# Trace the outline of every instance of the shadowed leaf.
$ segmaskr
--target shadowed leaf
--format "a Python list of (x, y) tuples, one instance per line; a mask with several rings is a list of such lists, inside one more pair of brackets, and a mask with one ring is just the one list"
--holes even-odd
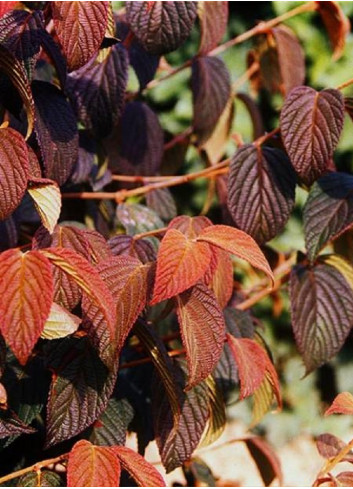
[(326, 410), (325, 415), (326, 416), (333, 414), (340, 414), (353, 415), (353, 397), (351, 393), (347, 392), (343, 392), (338, 394), (334, 400), (331, 406)]
[(108, 8), (109, 2), (104, 1), (96, 2), (55, 1), (51, 3), (52, 14), (55, 30), (64, 51), (70, 71), (78, 69), (89, 61), (93, 55), (97, 53), (102, 42), (106, 31), (108, 19)]
[(198, 1), (197, 6), (198, 16), (200, 21), (201, 35), (199, 50), (199, 54), (203, 55), (215, 48), (222, 39), (226, 31), (228, 19), (228, 1)]
[(310, 87), (301, 86), (292, 90), (286, 99), (281, 112), (280, 121), (281, 133), (286, 150), (296, 171), (304, 182), (309, 185), (328, 169), (329, 162), (337, 145), (343, 127), (344, 113), (344, 105), (342, 93), (334, 89), (326, 89), (319, 92)]
[(278, 482), (280, 486), (283, 484), (283, 478), (281, 466), (281, 463), (277, 455), (271, 446), (266, 441), (259, 437), (251, 437), (243, 440), (245, 443), (260, 473), (262, 479), (266, 487), (270, 486), (274, 479), (278, 478)]
[(49, 260), (35, 250), (23, 254), (17, 249), (11, 249), (0, 254), (0, 268), (1, 272), (0, 291), (0, 329), (4, 338), (21, 364), (25, 364), (34, 346), (42, 332), (50, 311), (53, 299), (53, 284), (52, 269)]
[(17, 486), (22, 487), (62, 487), (63, 481), (59, 474), (55, 472), (47, 470), (39, 470), (41, 471), (27, 473), (18, 480)]
[(147, 263), (156, 259), (156, 254), (153, 247), (150, 242), (144, 239), (134, 240), (133, 236), (123, 235), (118, 235), (113, 237), (107, 242), (114, 256), (115, 255), (124, 255), (131, 256), (138, 259), (143, 263)]
[(162, 188), (153, 190), (147, 193), (146, 198), (146, 202), (149, 208), (153, 209), (164, 221), (168, 221), (172, 219), (176, 216), (177, 212), (176, 204), (174, 198), (172, 194), (168, 188)]
[(34, 433), (36, 430), (30, 427), (23, 423), (15, 413), (8, 410), (4, 411), (2, 408), (0, 411), (0, 439), (16, 435), (27, 434)]
[(336, 60), (340, 58), (345, 47), (346, 38), (350, 31), (350, 22), (344, 13), (337, 1), (317, 1), (316, 4), (329, 37), (333, 51), (333, 60)]
[(108, 447), (100, 447), (92, 444), (86, 440), (80, 440), (75, 444), (70, 452), (68, 460), (67, 471), (68, 486), (73, 487), (119, 487), (121, 469), (120, 464), (112, 449)]
[(228, 180), (228, 207), (236, 226), (243, 230), (261, 244), (275, 237), (282, 229), (288, 220), (294, 205), (296, 178), (292, 165), (284, 153), (277, 149), (264, 147), (260, 148), (253, 145), (244, 145), (234, 155), (230, 164), (230, 174)]
[(187, 389), (192, 388), (210, 375), (217, 363), (219, 359), (223, 349), (225, 334), (225, 325), (223, 315), (221, 310), (212, 291), (204, 284), (200, 282), (188, 290), (177, 296), (177, 314), (183, 343), (186, 351), (189, 375)]
[(197, 15), (197, 2), (191, 1), (173, 1), (167, 2), (157, 1), (152, 4), (147, 1), (138, 2), (129, 0), (126, 4), (127, 19), (134, 33), (145, 49), (152, 54), (164, 54), (172, 51), (179, 47), (186, 40), (190, 33)]

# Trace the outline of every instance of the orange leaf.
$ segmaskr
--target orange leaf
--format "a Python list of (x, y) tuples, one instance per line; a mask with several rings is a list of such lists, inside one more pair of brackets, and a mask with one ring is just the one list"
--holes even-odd
[(264, 271), (271, 280), (272, 284), (274, 283), (274, 278), (273, 273), (266, 259), (261, 250), (253, 238), (241, 230), (225, 225), (214, 225), (203, 229), (197, 239), (198, 242), (206, 242), (227, 251), (248, 262), (254, 267)]
[(279, 386), (277, 374), (265, 350), (257, 343), (254, 340), (246, 338), (236, 338), (227, 333), (228, 344), (234, 357), (236, 363), (238, 367), (240, 383), (240, 399), (251, 396), (260, 386), (266, 377), (273, 386), (275, 394), (279, 403), (280, 402), (279, 391)]
[(350, 22), (337, 2), (333, 1), (317, 1), (317, 7), (330, 39), (333, 50), (333, 59), (336, 60), (341, 56), (345, 46), (346, 38), (350, 31)]
[(344, 392), (337, 395), (333, 402), (331, 406), (326, 410), (325, 415), (326, 416), (333, 414), (344, 414), (353, 415), (353, 395), (348, 392)]
[(0, 288), (0, 329), (2, 334), (21, 364), (25, 364), (34, 346), (43, 330), (47, 318), (48, 318), (53, 299), (53, 286), (52, 267), (47, 258), (37, 251), (31, 251), (24, 254), (19, 249), (12, 249), (0, 254), (0, 271), (1, 275)]
[(204, 284), (201, 282), (189, 290), (184, 292), (177, 297), (177, 301), (178, 305), (177, 312), (182, 338), (186, 351), (188, 364), (189, 374), (187, 389), (189, 389), (208, 377), (213, 370), (217, 363), (223, 350), (225, 334), (225, 325), (222, 312), (212, 291)]
[(119, 487), (121, 469), (119, 461), (110, 447), (101, 447), (93, 445), (88, 440), (80, 440), (73, 447), (69, 455), (67, 469), (67, 479), (69, 487)]
[(194, 285), (205, 273), (209, 265), (211, 258), (211, 252), (209, 248), (206, 244), (197, 242), (187, 238), (183, 233), (176, 229), (168, 229), (160, 245), (157, 257), (157, 266), (154, 290), (153, 296), (151, 304), (155, 304), (171, 297), (175, 296)]
[(208, 285), (215, 294), (216, 297), (219, 304), (222, 309), (227, 305), (232, 295), (233, 291), (233, 266), (232, 261), (228, 253), (220, 249), (213, 248), (215, 252), (216, 250), (217, 262), (213, 273)]
[(155, 467), (149, 463), (139, 454), (126, 447), (120, 446), (115, 446), (110, 448), (115, 453), (119, 460), (123, 469), (127, 471), (140, 487), (165, 487), (166, 485), (162, 477)]

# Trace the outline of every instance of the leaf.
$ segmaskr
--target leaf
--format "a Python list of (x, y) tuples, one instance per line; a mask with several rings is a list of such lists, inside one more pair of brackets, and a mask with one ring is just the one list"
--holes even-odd
[(4, 251), (8, 249), (16, 246), (18, 242), (18, 225), (16, 221), (15, 221), (13, 217), (8, 217), (10, 218), (0, 221), (0, 251)]
[(18, 417), (15, 413), (8, 410), (4, 411), (2, 408), (0, 411), (0, 439), (15, 435), (28, 434), (34, 433), (37, 430), (24, 424)]
[(216, 441), (223, 433), (225, 429), (227, 420), (226, 417), (225, 404), (222, 393), (213, 376), (210, 375), (205, 381), (208, 388), (210, 416), (198, 448), (202, 448), (210, 445)]
[(88, 246), (89, 258), (93, 264), (97, 264), (107, 259), (112, 257), (112, 253), (104, 236), (97, 231), (90, 229), (85, 229), (81, 231), (82, 232), (86, 241)]
[(313, 262), (320, 251), (329, 241), (334, 240), (353, 225), (353, 177), (347, 174), (338, 172), (331, 172), (319, 179), (312, 187), (305, 205), (303, 213), (305, 237), (305, 241), (309, 259)]
[(91, 345), (87, 337), (81, 338), (65, 338), (58, 344), (53, 344), (48, 360), (48, 366), (53, 373), (47, 407), (47, 429), (46, 446), (48, 447), (71, 438), (80, 433), (97, 420), (105, 409), (111, 396), (116, 380), (118, 366), (117, 361), (111, 371), (103, 364), (95, 350)]
[(263, 135), (265, 131), (261, 113), (258, 105), (251, 96), (245, 93), (241, 92), (237, 92), (236, 97), (243, 103), (249, 114), (253, 127), (253, 139), (257, 139)]
[(227, 333), (228, 344), (233, 355), (238, 368), (240, 383), (240, 400), (253, 394), (260, 386), (265, 378), (266, 375), (270, 375), (273, 382), (278, 386), (278, 380), (277, 375), (269, 358), (265, 350), (257, 343), (254, 340), (246, 338), (236, 338)]
[(311, 268), (299, 265), (292, 269), (290, 281), (291, 314), (294, 333), (297, 346), (303, 358), (306, 368), (306, 373), (310, 373), (314, 369), (325, 363), (340, 350), (353, 325), (353, 292), (342, 273), (329, 263), (324, 260)]
[(23, 255), (19, 249), (11, 249), (0, 254), (0, 266), (2, 279), (0, 283), (0, 329), (4, 338), (21, 364), (25, 364), (43, 330), (46, 321), (48, 317), (53, 299), (53, 280), (50, 262), (40, 252), (33, 250)]
[(61, 195), (59, 187), (56, 182), (48, 179), (36, 178), (31, 178), (29, 183), (28, 192), (34, 202), (37, 211), (41, 219), (43, 226), (51, 233), (53, 232), (60, 216), (61, 208)]
[(41, 338), (51, 340), (61, 338), (69, 335), (75, 332), (78, 328), (81, 322), (81, 319), (64, 309), (64, 308), (53, 302), (51, 306), (50, 312), (48, 317), (45, 323), (44, 328), (41, 334)]
[(351, 471), (346, 471), (339, 473), (336, 477), (336, 479), (342, 487), (352, 487), (353, 481), (353, 472)]
[(281, 463), (277, 455), (269, 444), (260, 437), (251, 437), (243, 440), (245, 442), (248, 449), (260, 473), (262, 479), (266, 487), (270, 486), (274, 479), (278, 478), (279, 485), (283, 485), (283, 477), (281, 467)]
[(50, 260), (55, 266), (72, 278), (97, 308), (103, 314), (112, 338), (114, 338), (115, 332), (115, 324), (116, 318), (114, 300), (108, 288), (94, 267), (85, 259), (80, 255), (74, 251), (69, 249), (56, 247), (58, 248), (51, 248), (41, 249), (40, 253)]
[(200, 55), (204, 55), (208, 53), (217, 46), (222, 39), (226, 31), (228, 19), (228, 2), (224, 1), (201, 1), (197, 3), (198, 15), (200, 21), (201, 35), (200, 44), (198, 52)]
[(332, 1), (317, 1), (316, 4), (329, 37), (333, 51), (333, 60), (336, 60), (340, 58), (344, 50), (345, 46), (346, 38), (350, 31), (350, 22), (344, 13), (338, 2)]
[[(225, 152), (227, 143), (228, 143), (235, 112), (234, 105), (234, 97), (232, 94), (222, 112), (213, 131), (206, 141), (200, 146), (206, 153), (208, 159), (212, 165), (218, 163), (221, 159)], [(207, 5), (213, 2), (205, 2)]]
[(24, 139), (22, 135), (13, 129), (9, 128), (0, 128), (0, 190), (1, 194), (0, 209), (0, 220), (6, 219), (19, 205), (26, 191), (28, 174), (28, 150)]
[(131, 421), (132, 421), (134, 414), (133, 408), (126, 399), (117, 400), (113, 398), (109, 400), (107, 407), (98, 420), (93, 424), (89, 438), (89, 442), (100, 446), (105, 445), (109, 446), (118, 444), (120, 445), (124, 445), (126, 441), (126, 432)]
[(294, 205), (296, 181), (296, 175), (290, 162), (284, 153), (277, 149), (265, 147), (261, 148), (250, 144), (241, 147), (231, 159), (228, 183), (228, 207), (236, 226), (251, 236), (260, 244), (268, 241), (274, 237), (281, 231), (288, 220)]
[(177, 214), (177, 209), (176, 204), (174, 198), (172, 194), (168, 188), (158, 188), (147, 193), (146, 198), (146, 202), (147, 206), (155, 211), (164, 221), (168, 221), (174, 218)]
[(192, 63), (192, 72), (191, 81), (193, 100), (193, 129), (198, 139), (198, 144), (202, 144), (206, 142), (213, 132), (222, 113), (226, 106), (231, 94), (230, 76), (227, 67), (221, 59), (213, 57), (203, 56), (194, 59)]
[(168, 229), (176, 229), (178, 230), (191, 240), (195, 238), (200, 234), (203, 229), (213, 224), (208, 218), (204, 216), (199, 216), (193, 217), (182, 215), (184, 216), (178, 216), (173, 219), (168, 225)]
[(163, 132), (157, 116), (153, 110), (146, 104), (142, 102), (136, 101), (127, 103), (122, 114), (119, 125), (114, 129), (105, 143), (108, 155), (110, 168), (115, 172), (130, 175), (153, 175), (159, 171), (163, 155), (164, 147), (164, 143)]
[(340, 414), (353, 415), (353, 395), (348, 392), (343, 392), (338, 394), (334, 400), (331, 406), (326, 410), (325, 415), (326, 416), (333, 414)]
[(115, 45), (111, 49), (106, 59), (100, 63), (95, 63), (93, 60), (82, 68), (70, 74), (67, 81), (67, 89), (74, 109), (78, 118), (84, 125), (88, 129), (95, 135), (99, 137), (103, 137), (107, 136), (118, 122), (123, 109), (124, 98), (128, 75), (128, 56), (125, 48), (120, 45)]
[(20, 61), (16, 59), (14, 55), (3, 46), (0, 44), (0, 70), (7, 75), (18, 92), (26, 109), (28, 128), (27, 126), (26, 140), (31, 134), (34, 127), (35, 115), (35, 111), (31, 88), (27, 76), (26, 72)]
[(162, 462), (168, 474), (176, 468), (181, 466), (185, 461), (189, 461), (194, 451), (198, 445), (206, 426), (210, 413), (209, 403), (210, 399), (209, 390), (205, 382), (203, 382), (187, 392), (183, 392), (184, 384), (184, 375), (176, 365), (177, 382), (181, 389), (182, 393), (179, 400), (181, 411), (178, 424), (174, 424), (172, 414), (169, 403), (166, 399), (165, 391), (160, 383), (156, 382), (153, 385), (153, 417), (155, 438), (158, 446)]
[(187, 359), (189, 374), (188, 382), (186, 389), (192, 388), (210, 375), (217, 363), (223, 350), (225, 335), (225, 327), (223, 315), (214, 295), (204, 283), (200, 282), (190, 289), (177, 296), (177, 313), (183, 344), (186, 350)]
[(147, 263), (156, 259), (156, 254), (153, 247), (150, 242), (144, 239), (134, 240), (133, 236), (123, 235), (115, 235), (107, 242), (114, 256), (115, 255), (124, 255), (131, 256), (138, 259), (143, 263)]
[(203, 276), (207, 269), (211, 258), (211, 253), (207, 245), (190, 240), (177, 229), (168, 229), (161, 242), (157, 257), (157, 268), (153, 296), (151, 302), (152, 305), (177, 295), (192, 286)]
[(164, 223), (154, 211), (145, 206), (138, 204), (131, 204), (127, 203), (125, 204), (119, 204), (116, 211), (116, 215), (119, 223), (125, 228), (127, 234), (133, 235), (150, 231), (164, 227)]
[(217, 256), (217, 261), (215, 270), (208, 285), (214, 293), (218, 303), (222, 309), (227, 305), (229, 301), (232, 296), (234, 283), (233, 280), (233, 266), (232, 261), (228, 253), (222, 250), (217, 249), (216, 258)]
[(106, 31), (108, 19), (108, 10), (109, 2), (104, 1), (84, 3), (80, 2), (71, 2), (56, 1), (51, 3), (52, 14), (55, 30), (61, 44), (67, 60), (69, 71), (75, 70), (86, 64), (99, 49), (104, 37)]
[[(319, 454), (324, 458), (329, 459), (335, 457), (341, 450), (345, 448), (346, 444), (341, 440), (337, 437), (328, 433), (320, 435), (316, 438), (316, 443)], [(353, 402), (352, 403), (352, 409), (353, 407)], [(353, 396), (351, 400), (353, 401)], [(353, 409), (352, 412), (353, 414)]]
[(4, 1), (0, 3), (0, 17), (2, 17), (7, 13), (17, 7), (15, 6), (19, 4), (18, 3), (16, 0), (14, 1)]
[[(89, 259), (89, 247), (85, 236), (82, 231), (74, 227), (57, 225), (51, 236), (44, 228), (40, 228), (35, 235), (33, 242), (33, 248), (60, 247), (71, 249), (82, 255), (84, 258)], [(69, 310), (73, 309), (78, 303), (82, 296), (82, 292), (74, 280), (62, 270), (58, 268), (54, 268), (53, 272), (54, 280), (54, 301)]]
[(30, 472), (24, 475), (18, 480), (17, 487), (62, 487), (63, 483), (62, 479), (58, 473), (52, 471), (46, 470), (41, 470), (36, 472)]
[(156, 54), (165, 54), (178, 48), (188, 37), (190, 33), (197, 15), (197, 2), (189, 1), (180, 1), (167, 2), (157, 1), (152, 4), (146, 1), (140, 2), (130, 1), (126, 3), (126, 9), (127, 19), (133, 32), (142, 45), (149, 53)]
[(112, 450), (118, 458), (122, 468), (127, 471), (140, 487), (165, 487), (166, 485), (162, 477), (155, 467), (149, 463), (140, 455), (127, 447), (119, 446), (113, 446)]
[(344, 113), (344, 104), (343, 97), (340, 91), (333, 89), (326, 89), (319, 92), (310, 87), (301, 86), (292, 90), (286, 99), (280, 115), (280, 127), (284, 145), (294, 167), (298, 174), (308, 186), (328, 169), (329, 162), (337, 145), (343, 127)]
[(60, 90), (50, 83), (39, 81), (33, 81), (32, 87), (36, 110), (36, 115), (35, 130), (44, 163), (45, 173), (46, 177), (56, 181), (60, 185), (66, 182), (70, 175), (77, 158), (78, 152), (78, 135), (76, 117), (64, 94)]
[(73, 447), (69, 455), (67, 469), (67, 478), (69, 487), (119, 487), (121, 469), (120, 464), (112, 449), (105, 447), (101, 447), (93, 445), (87, 440), (79, 440)]
[(245, 260), (252, 265), (252, 266), (261, 270), (269, 277), (273, 284), (274, 280), (272, 271), (265, 257), (253, 238), (242, 231), (225, 225), (214, 225), (203, 229), (197, 239), (198, 242), (205, 242), (209, 244), (220, 248), (233, 254), (239, 258)]

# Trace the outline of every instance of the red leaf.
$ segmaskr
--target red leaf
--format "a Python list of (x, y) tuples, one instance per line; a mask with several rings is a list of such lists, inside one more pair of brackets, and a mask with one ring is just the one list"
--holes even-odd
[(199, 54), (203, 55), (215, 48), (222, 39), (226, 31), (228, 19), (228, 1), (199, 1), (197, 6), (198, 8), (198, 14), (200, 22), (201, 33), (201, 37), (199, 49)]
[(242, 231), (229, 226), (221, 225), (214, 225), (206, 228), (201, 232), (197, 239), (198, 242), (206, 242), (229, 252), (240, 258), (249, 262), (252, 266), (261, 270), (270, 278), (272, 283), (274, 282), (274, 277), (271, 269), (266, 259), (258, 245), (249, 235)]
[(108, 288), (96, 270), (89, 262), (76, 252), (72, 250), (64, 248), (46, 248), (39, 251), (46, 257), (58, 268), (74, 280), (79, 287), (86, 293), (89, 298), (103, 314), (112, 338), (115, 336), (115, 326), (116, 322), (115, 305), (113, 298)]
[(33, 251), (23, 254), (17, 248), (5, 252), (0, 255), (0, 268), (1, 272), (0, 291), (0, 328), (2, 334), (21, 364), (25, 364), (44, 327), (45, 322), (49, 314), (53, 299), (53, 282), (51, 265), (47, 259), (37, 251)]
[(333, 89), (326, 89), (319, 92), (310, 87), (301, 86), (292, 90), (286, 99), (280, 115), (280, 127), (284, 145), (294, 167), (304, 182), (309, 185), (328, 169), (328, 165), (339, 140), (343, 126), (344, 116), (344, 100), (340, 91)]
[(209, 265), (211, 257), (211, 253), (209, 248), (206, 244), (193, 241), (189, 239), (179, 231), (175, 229), (169, 229), (161, 242), (157, 258), (157, 267), (154, 291), (151, 304), (155, 304), (178, 294), (189, 288), (197, 282), (205, 273)]
[(101, 447), (93, 445), (88, 440), (80, 440), (73, 447), (69, 455), (67, 469), (67, 479), (69, 487), (118, 487), (120, 482), (120, 476), (121, 470), (119, 461), (110, 447)]
[[(345, 448), (346, 444), (341, 440), (337, 437), (333, 435), (328, 433), (323, 434), (318, 436), (316, 440), (317, 449), (321, 456), (327, 459), (333, 458), (333, 457), (337, 456), (340, 451)], [(353, 408), (353, 402), (352, 405)]]
[(17, 1), (1, 1), (0, 4), (0, 17), (2, 17), (8, 12), (14, 9), (18, 3)]
[(227, 305), (232, 295), (233, 291), (233, 264), (228, 252), (215, 248), (217, 258), (216, 265), (209, 283), (208, 285), (214, 293), (216, 297), (217, 301), (222, 309)]
[(183, 215), (175, 217), (169, 224), (168, 227), (170, 229), (177, 229), (190, 239), (193, 239), (197, 237), (203, 229), (213, 224), (207, 217), (203, 216), (199, 216), (193, 217)]
[(60, 1), (56, 1), (51, 3), (52, 12), (55, 29), (67, 59), (68, 67), (70, 71), (78, 69), (89, 61), (93, 55), (97, 53), (102, 42), (107, 28), (109, 2), (105, 1), (94, 2)]
[(279, 485), (283, 486), (283, 477), (281, 467), (281, 462), (271, 446), (260, 437), (251, 437), (243, 440), (246, 444), (249, 451), (253, 459), (256, 464), (264, 483), (266, 487), (270, 486), (274, 479), (278, 478)]
[(114, 446), (110, 449), (115, 453), (119, 460), (123, 469), (129, 473), (139, 486), (144, 487), (165, 487), (166, 485), (162, 477), (155, 467), (149, 463), (139, 454), (126, 447), (118, 446)]
[(344, 392), (337, 395), (333, 402), (331, 406), (326, 410), (325, 415), (326, 416), (333, 414), (342, 414), (353, 415), (353, 395), (348, 392)]
[(0, 131), (0, 191), (1, 195), (0, 206), (0, 220), (4, 220), (16, 209), (25, 193), (27, 185), (28, 171), (28, 152), (26, 143), (22, 135), (13, 129), (9, 128), (2, 128)]
[(223, 315), (221, 310), (212, 291), (204, 284), (200, 282), (189, 290), (184, 292), (177, 297), (178, 306), (177, 311), (182, 338), (186, 351), (188, 364), (189, 374), (187, 389), (191, 388), (206, 378), (213, 370), (219, 359), (223, 349), (225, 334), (225, 325)]
[(336, 60), (341, 56), (345, 46), (346, 38), (350, 31), (350, 22), (337, 2), (333, 1), (316, 1), (317, 7), (330, 39), (333, 50), (333, 59)]
[(228, 344), (230, 348), (238, 367), (240, 382), (240, 400), (253, 394), (256, 389), (260, 386), (266, 375), (270, 375), (271, 381), (276, 385), (277, 391), (279, 391), (278, 378), (271, 361), (263, 348), (257, 343), (254, 340), (246, 338), (236, 338), (229, 334), (227, 336)]

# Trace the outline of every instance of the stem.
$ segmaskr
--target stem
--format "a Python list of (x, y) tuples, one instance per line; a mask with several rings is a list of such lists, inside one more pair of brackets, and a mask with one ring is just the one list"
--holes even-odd
[[(318, 475), (316, 479), (317, 480), (323, 477), (333, 469), (338, 463), (342, 461), (347, 454), (353, 449), (353, 438), (337, 455), (326, 462), (321, 470)], [(315, 484), (316, 480), (314, 483)]]
[(263, 143), (272, 138), (272, 137), (280, 132), (280, 128), (275, 128), (275, 129), (265, 134), (252, 143), (258, 147), (262, 145)]
[[(132, 367), (139, 366), (144, 364), (151, 363), (152, 361), (151, 357), (146, 357), (137, 360), (125, 363), (120, 366), (120, 370)], [(169, 357), (173, 357), (185, 354), (186, 352), (185, 348), (183, 348), (174, 350), (168, 352)]]
[(0, 478), (0, 484), (4, 483), (15, 478), (20, 477), (30, 472), (38, 472), (43, 468), (62, 461), (67, 459), (70, 453), (66, 453), (57, 457), (49, 459), (44, 460), (33, 465), (29, 467), (19, 470)]
[(158, 235), (163, 234), (167, 231), (168, 227), (162, 227), (164, 228), (160, 228), (142, 233), (134, 235), (133, 238), (134, 241), (137, 240), (147, 237), (154, 236)]
[(342, 83), (336, 87), (337, 90), (341, 90), (353, 84), (353, 78), (352, 78), (348, 80), (347, 81)]

